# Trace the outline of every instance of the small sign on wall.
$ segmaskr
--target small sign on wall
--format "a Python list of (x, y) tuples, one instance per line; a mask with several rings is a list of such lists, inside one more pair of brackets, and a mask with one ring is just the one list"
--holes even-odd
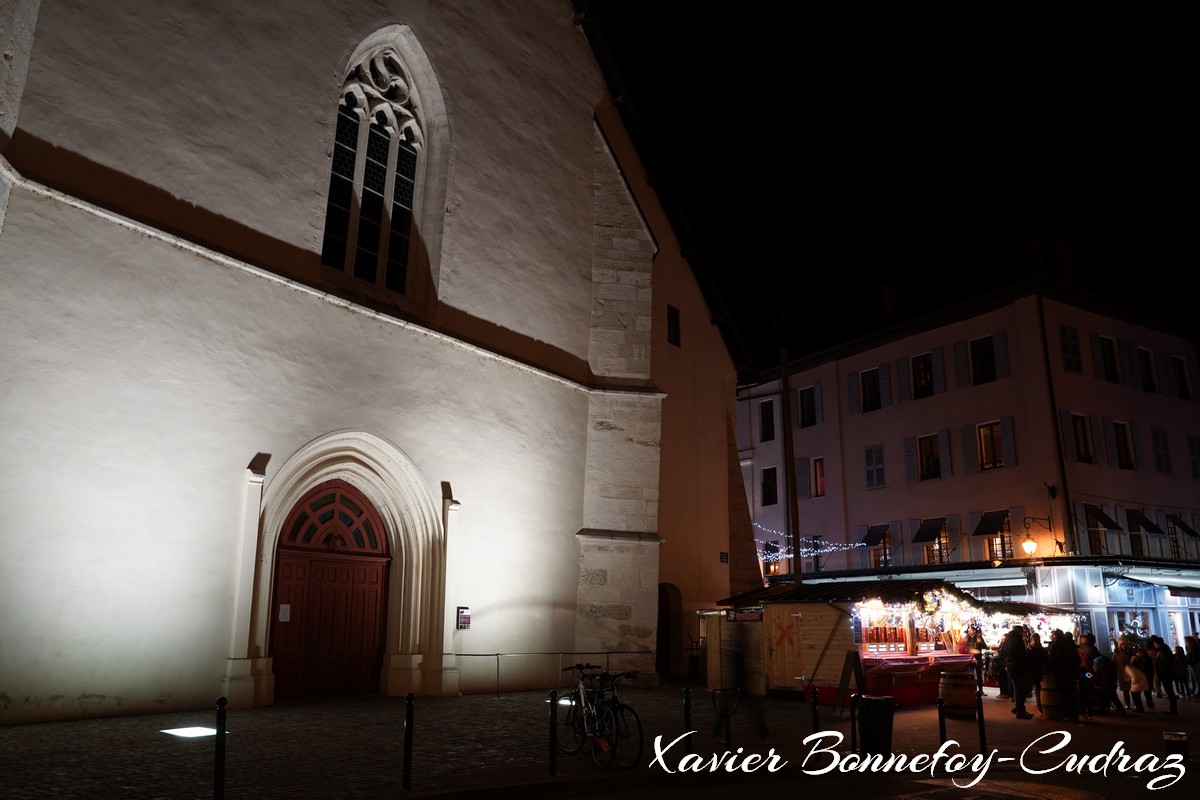
[(290, 622), (290, 617), (291, 605), (285, 603), (279, 605), (278, 618), (278, 622)]
[(470, 630), (470, 607), (458, 606), (456, 615), (457, 621), (456, 626), (457, 630)]

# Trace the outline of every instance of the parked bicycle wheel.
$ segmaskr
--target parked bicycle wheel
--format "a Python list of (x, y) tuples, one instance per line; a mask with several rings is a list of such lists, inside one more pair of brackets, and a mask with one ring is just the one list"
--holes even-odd
[(627, 704), (621, 703), (614, 708), (614, 718), (616, 735), (614, 760), (621, 768), (632, 769), (640, 760), (643, 744), (643, 732), (640, 720), (635, 710)]
[(556, 734), (559, 748), (569, 754), (577, 753), (582, 749), (587, 739), (584, 724), (583, 716), (579, 708), (577, 699), (573, 694), (558, 698)]
[(612, 763), (616, 754), (617, 725), (615, 716), (612, 709), (606, 706), (597, 706), (594, 722), (595, 729), (591, 738), (591, 756), (598, 766), (607, 767)]

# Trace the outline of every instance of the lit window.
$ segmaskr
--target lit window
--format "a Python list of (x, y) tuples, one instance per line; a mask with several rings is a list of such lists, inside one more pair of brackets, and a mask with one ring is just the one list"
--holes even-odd
[(981, 470), (989, 470), (1004, 467), (1003, 445), (1002, 440), (1001, 425), (1000, 421), (995, 421), (978, 425), (976, 433), (977, 439), (979, 466)]
[(825, 485), (824, 462), (823, 456), (811, 460), (812, 478), (812, 497), (820, 497), (825, 495)]
[(781, 558), (780, 543), (777, 541), (764, 542), (762, 555), (763, 561), (763, 571), (765, 575), (776, 575), (780, 574), (780, 564)]

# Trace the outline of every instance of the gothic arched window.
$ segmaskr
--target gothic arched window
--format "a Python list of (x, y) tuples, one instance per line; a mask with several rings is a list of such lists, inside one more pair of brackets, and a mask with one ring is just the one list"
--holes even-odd
[(414, 219), (424, 141), (419, 106), (415, 99), (410, 76), (397, 52), (384, 46), (365, 55), (351, 68), (342, 87), (338, 110), (321, 261), (372, 285), (402, 294), (406, 292), (414, 231)]

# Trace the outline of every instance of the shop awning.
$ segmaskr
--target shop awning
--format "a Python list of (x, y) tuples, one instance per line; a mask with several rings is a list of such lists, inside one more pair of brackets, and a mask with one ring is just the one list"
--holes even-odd
[(868, 546), (876, 546), (880, 544), (889, 531), (889, 525), (873, 525), (868, 528), (867, 533), (861, 543)]
[(980, 521), (973, 532), (973, 536), (981, 536), (992, 537), (998, 534), (1002, 529), (1004, 521), (1008, 518), (1009, 514), (1008, 510), (1001, 511), (985, 512)]
[(1142, 511), (1135, 509), (1127, 509), (1126, 514), (1126, 519), (1129, 526), (1130, 532), (1134, 532), (1143, 531), (1158, 534), (1163, 534), (1164, 532), (1154, 521), (1145, 515)]
[(939, 518), (930, 518), (922, 520), (920, 527), (912, 539), (913, 544), (936, 540), (945, 524), (945, 517)]
[(1200, 538), (1200, 534), (1183, 521), (1179, 515), (1173, 514), (1167, 514), (1168, 521), (1187, 535), (1194, 537)]
[(1099, 506), (1090, 504), (1083, 504), (1086, 510), (1093, 520), (1101, 524), (1110, 530), (1123, 530), (1119, 524), (1105, 513)]

